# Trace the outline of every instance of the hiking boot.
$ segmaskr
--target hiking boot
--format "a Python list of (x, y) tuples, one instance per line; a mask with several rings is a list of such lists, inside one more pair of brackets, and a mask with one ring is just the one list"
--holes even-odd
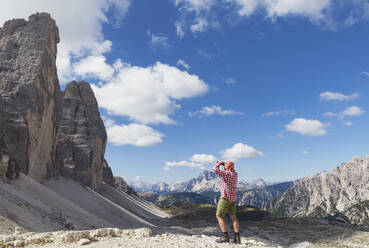
[(236, 233), (233, 240), (234, 245), (235, 244), (241, 244), (241, 242), (239, 234), (237, 235)]
[(228, 232), (227, 234), (223, 234), (223, 237), (220, 238), (215, 241), (218, 243), (230, 243)]

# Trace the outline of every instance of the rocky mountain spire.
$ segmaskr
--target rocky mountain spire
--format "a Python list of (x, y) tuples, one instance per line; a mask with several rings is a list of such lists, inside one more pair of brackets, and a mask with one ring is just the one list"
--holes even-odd
[(57, 140), (56, 156), (55, 161), (56, 165), (55, 169), (62, 175), (70, 177), (83, 184), (91, 187), (97, 190), (101, 185), (103, 176), (105, 145), (106, 147), (107, 135), (104, 125), (99, 113), (96, 99), (90, 85), (85, 82), (79, 82), (73, 81), (67, 85), (64, 92), (62, 118), (59, 125)]
[(60, 114), (61, 95), (55, 63), (56, 59), (57, 45), (59, 41), (59, 32), (54, 20), (46, 13), (37, 13), (29, 17), (29, 21), (22, 19), (14, 19), (6, 22), (0, 30), (0, 153), (10, 154), (10, 161), (15, 161), (8, 170), (22, 172), (39, 181), (45, 179), (48, 169), (52, 168), (56, 144), (57, 125)]
[(29, 21), (18, 19), (7, 21), (0, 30), (0, 159), (1, 163), (0, 176), (17, 176), (21, 172), (40, 182), (49, 177), (56, 177), (60, 175), (72, 178), (83, 185), (88, 186), (96, 190), (100, 188), (104, 179), (113, 186), (114, 182), (111, 170), (104, 158), (107, 136), (106, 131), (98, 110), (98, 105), (90, 85), (86, 82), (72, 82), (67, 85), (64, 94), (60, 89), (56, 66), (57, 44), (59, 40), (59, 33), (55, 21), (46, 13), (37, 13), (29, 17)]

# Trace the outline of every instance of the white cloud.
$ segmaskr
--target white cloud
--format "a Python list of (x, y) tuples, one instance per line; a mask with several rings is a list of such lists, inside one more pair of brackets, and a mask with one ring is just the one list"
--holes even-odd
[(329, 117), (338, 117), (341, 115), (339, 114), (338, 114), (330, 112), (326, 112), (325, 114), (324, 112), (324, 116)]
[(197, 163), (190, 161), (185, 160), (181, 161), (178, 161), (180, 162), (174, 161), (169, 161), (165, 162), (165, 165), (163, 169), (167, 171), (168, 170), (170, 170), (170, 167), (187, 167), (196, 168), (204, 170), (206, 168), (202, 165), (204, 164)]
[(175, 23), (176, 31), (177, 35), (181, 38), (183, 38), (185, 34), (184, 27), (185, 29), (185, 22), (183, 21), (178, 21), (176, 22)]
[(234, 84), (237, 82), (232, 78), (225, 78), (224, 81), (226, 84)]
[(366, 112), (361, 108), (359, 107), (354, 105), (354, 106), (349, 107), (339, 113), (335, 113), (329, 112), (324, 113), (324, 116), (331, 117), (337, 117), (338, 119), (342, 119), (348, 116), (359, 116), (364, 114)]
[(149, 35), (150, 39), (150, 46), (153, 50), (164, 49), (168, 49), (170, 45), (169, 45), (167, 36), (161, 35), (156, 35), (150, 32), (152, 31), (148, 30), (147, 33)]
[(157, 144), (162, 143), (162, 139), (164, 135), (150, 127), (142, 124), (133, 123), (128, 125), (113, 125), (107, 126), (106, 130), (108, 137), (108, 141), (114, 145), (118, 146), (125, 145), (130, 145), (142, 147), (143, 146), (149, 146)]
[(180, 66), (181, 66), (187, 70), (191, 69), (190, 68), (189, 64), (188, 64), (184, 61), (181, 59), (180, 58), (177, 62), (177, 65)]
[(357, 106), (353, 106), (349, 107), (342, 112), (342, 115), (345, 116), (359, 116), (364, 114), (365, 112), (364, 110)]
[(360, 73), (369, 77), (369, 72), (364, 71), (360, 72)]
[(206, 31), (208, 27), (208, 23), (206, 19), (201, 18), (197, 18), (196, 23), (192, 25), (191, 24), (190, 30), (194, 33), (200, 33)]
[(263, 117), (273, 116), (288, 115), (292, 115), (297, 113), (293, 110), (282, 110), (280, 111), (276, 111), (263, 113), (262, 116)]
[(190, 112), (189, 115), (190, 116), (197, 116), (195, 115), (204, 116), (208, 116), (216, 114), (221, 115), (239, 115), (243, 114), (243, 113), (232, 110), (223, 110), (222, 107), (214, 105), (212, 106), (206, 106), (204, 107), (200, 110), (194, 112)]
[(346, 126), (352, 126), (352, 122), (350, 121), (343, 121), (342, 124)]
[(190, 167), (194, 168), (205, 169), (205, 166), (211, 164), (215, 164), (218, 159), (214, 156), (210, 154), (206, 154), (202, 153), (204, 154), (195, 154), (192, 156), (187, 160), (178, 161), (173, 161), (165, 162), (164, 170), (169, 170), (171, 166), (172, 167)]
[(359, 93), (355, 93), (351, 95), (345, 95), (341, 93), (329, 92), (325, 92), (320, 94), (320, 101), (332, 101), (330, 100), (345, 101), (352, 100), (357, 98), (361, 95)]
[(309, 151), (303, 150), (302, 153), (304, 155), (306, 155), (310, 153)]
[(114, 78), (107, 83), (101, 86), (91, 85), (99, 104), (99, 106), (107, 110), (109, 114), (129, 117), (132, 121), (139, 122), (146, 124), (155, 124), (159, 123), (170, 124), (176, 123), (171, 117), (180, 106), (174, 100), (178, 100), (191, 98), (202, 95), (208, 91), (208, 85), (197, 76), (178, 69), (178, 68), (157, 62), (155, 65), (147, 67), (131, 66), (126, 64), (122, 67)]
[[(132, 0), (89, 0), (87, 4), (86, 1), (62, 0), (45, 1), (43, 0), (34, 0), (30, 1), (26, 0), (2, 0), (0, 11), (0, 27), (7, 20), (15, 18), (27, 18), (32, 14), (38, 12), (48, 12), (56, 21), (59, 28), (60, 36), (60, 42), (58, 46), (57, 65), (59, 78), (61, 83), (65, 83), (75, 78), (74, 67), (79, 61), (79, 60), (89, 56), (99, 56), (111, 50), (111, 41), (104, 39), (102, 28), (103, 24), (111, 22), (114, 26), (118, 26), (122, 21), (130, 6)], [(109, 10), (113, 11), (114, 19), (109, 20), (105, 13)]]
[(214, 0), (175, 0), (175, 5), (179, 7), (181, 10), (185, 11), (189, 11), (189, 12), (193, 11), (199, 13), (201, 12), (210, 10), (216, 3), (218, 1)]
[(219, 160), (214, 156), (210, 154), (195, 154), (188, 160), (195, 162), (195, 163), (208, 164), (212, 164), (217, 162), (215, 161)]
[(201, 49), (199, 49), (197, 50), (199, 54), (203, 56), (203, 57), (207, 59), (210, 59), (214, 56), (209, 53)]
[(75, 74), (80, 76), (83, 77), (90, 77), (100, 79), (105, 81), (106, 80), (110, 80), (112, 77), (114, 72), (114, 68), (110, 65), (106, 64), (104, 56), (90, 56), (80, 60), (80, 61), (75, 64), (74, 69)]
[(369, 19), (369, 3), (365, 0), (351, 0), (347, 1), (327, 0), (176, 0), (175, 4), (181, 14), (180, 20), (181, 24), (180, 33), (176, 22), (177, 32), (182, 38), (188, 25), (191, 29), (198, 24), (197, 20), (200, 19), (207, 23), (217, 23), (217, 25), (207, 25), (206, 30), (210, 27), (218, 27), (220, 22), (227, 23), (232, 23), (237, 22), (238, 17), (231, 15), (235, 14), (243, 18), (248, 18), (253, 15), (264, 15), (272, 22), (279, 18), (303, 17), (309, 20), (316, 25), (323, 25), (324, 28), (333, 29), (354, 25), (360, 21)]
[[(203, 154), (195, 154), (187, 160), (177, 161), (169, 161), (165, 162), (165, 165), (163, 169), (167, 171), (170, 170), (170, 167), (189, 167), (193, 168), (206, 169), (205, 165), (215, 164), (218, 160), (214, 155), (210, 154), (206, 154), (202, 153)], [(231, 160), (235, 161), (241, 158), (261, 157), (265, 155), (264, 154), (252, 147), (242, 143), (237, 143), (232, 147), (220, 152), (224, 160)]]
[(228, 160), (233, 160), (235, 161), (241, 158), (244, 158), (261, 157), (265, 155), (260, 151), (256, 150), (255, 148), (242, 143), (238, 143), (227, 149), (220, 152), (222, 156), (223, 159)]
[[(319, 19), (324, 17), (324, 10), (330, 7), (331, 0), (257, 0), (259, 1), (251, 0), (236, 0), (241, 6), (241, 10), (250, 5), (254, 12), (258, 6), (266, 10), (268, 17), (273, 18), (281, 17), (291, 15), (299, 15), (307, 17), (311, 19)], [(249, 12), (245, 15), (250, 14)], [(257, 4), (255, 8), (255, 3)], [(242, 13), (239, 14), (242, 15)]]
[(301, 135), (312, 136), (319, 136), (324, 135), (328, 132), (325, 129), (326, 125), (317, 120), (310, 120), (302, 118), (295, 118), (295, 119), (285, 126), (286, 130), (288, 131), (300, 133)]

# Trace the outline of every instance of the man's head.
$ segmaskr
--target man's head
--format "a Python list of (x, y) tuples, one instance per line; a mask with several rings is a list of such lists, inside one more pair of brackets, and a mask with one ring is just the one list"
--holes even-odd
[(231, 172), (235, 172), (234, 165), (235, 164), (231, 161), (227, 161), (224, 163), (224, 167), (226, 170), (230, 170)]

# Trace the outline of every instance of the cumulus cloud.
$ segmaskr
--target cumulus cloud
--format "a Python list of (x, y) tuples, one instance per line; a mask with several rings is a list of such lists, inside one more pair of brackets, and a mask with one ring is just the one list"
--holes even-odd
[(343, 119), (348, 116), (359, 116), (364, 114), (365, 112), (363, 109), (357, 106), (353, 105), (353, 106), (347, 108), (339, 113), (335, 113), (329, 112), (324, 113), (324, 116), (331, 117), (336, 117), (339, 119)]
[(163, 169), (167, 171), (170, 170), (170, 167), (189, 167), (196, 168), (204, 170), (206, 168), (201, 164), (190, 161), (184, 160), (182, 161), (169, 161), (165, 162), (165, 165)]
[[(171, 167), (189, 167), (194, 168), (205, 169), (206, 165), (215, 164), (218, 160), (214, 155), (202, 153), (203, 154), (195, 154), (186, 160), (178, 161), (169, 161), (165, 162), (164, 170), (170, 170)], [(223, 160), (231, 160), (236, 161), (241, 158), (261, 157), (265, 155), (264, 154), (252, 147), (242, 143), (236, 143), (233, 147), (220, 151)]]
[(175, 100), (187, 99), (202, 95), (208, 91), (208, 85), (197, 76), (190, 74), (175, 67), (157, 62), (155, 65), (146, 67), (133, 66), (125, 64), (119, 69), (118, 74), (105, 84), (100, 86), (92, 85), (92, 88), (99, 103), (99, 107), (106, 109), (110, 115), (127, 116), (133, 121), (148, 124), (156, 124), (160, 123), (167, 124), (172, 124), (176, 123), (171, 117), (180, 106)]
[(164, 170), (170, 170), (170, 167), (190, 167), (194, 168), (205, 169), (205, 166), (209, 164), (213, 164), (217, 161), (216, 157), (210, 154), (206, 154), (202, 153), (204, 154), (195, 154), (188, 159), (189, 160), (175, 161), (169, 161), (165, 162)]
[(287, 131), (296, 132), (302, 135), (309, 136), (321, 136), (326, 134), (327, 132), (325, 129), (326, 125), (321, 122), (317, 120), (310, 120), (302, 118), (295, 118), (295, 119), (285, 126), (285, 127)]
[(114, 68), (107, 64), (106, 64), (104, 56), (89, 56), (85, 58), (80, 60), (80, 61), (75, 63), (74, 70), (75, 74), (85, 78), (88, 77), (94, 78), (102, 80), (110, 80), (112, 77), (114, 72)]
[(320, 101), (330, 101), (334, 100), (341, 101), (346, 101), (355, 99), (359, 97), (360, 95), (359, 93), (355, 93), (351, 95), (345, 95), (341, 93), (329, 92), (324, 92), (320, 94)]
[(342, 110), (342, 115), (345, 116), (359, 116), (364, 114), (366, 112), (363, 109), (357, 106), (352, 106), (350, 107), (349, 107), (343, 111)]
[(189, 64), (188, 64), (184, 61), (181, 59), (180, 58), (177, 62), (177, 65), (180, 66), (181, 66), (187, 70), (191, 69), (190, 68)]
[(152, 50), (164, 49), (168, 49), (169, 47), (168, 39), (166, 36), (162, 35), (156, 35), (150, 32), (152, 31), (148, 30), (147, 33), (150, 38), (150, 46)]
[[(37, 0), (28, 1), (29, 0), (4, 0), (1, 2), (0, 15), (0, 27), (7, 20), (15, 18), (27, 18), (32, 14), (38, 12), (48, 12), (56, 21), (59, 28), (61, 42), (58, 45), (57, 65), (59, 78), (62, 84), (76, 78), (74, 66), (78, 64), (80, 60), (90, 56), (99, 56), (111, 50), (111, 41), (104, 39), (102, 28), (103, 24), (110, 23), (115, 26), (119, 25), (128, 11), (131, 4), (131, 0), (90, 0), (87, 5), (85, 1), (63, 0), (55, 0), (51, 1)], [(113, 12), (114, 19), (109, 20), (105, 14), (110, 10)]]
[(294, 110), (283, 110), (279, 111), (276, 111), (263, 113), (262, 116), (263, 117), (273, 116), (288, 115), (292, 115), (296, 113)]
[(242, 115), (243, 113), (232, 110), (226, 110), (222, 109), (222, 107), (214, 105), (212, 106), (206, 106), (204, 107), (200, 110), (194, 112), (190, 112), (189, 115), (190, 116), (208, 116), (217, 114), (220, 115)]
[(344, 121), (341, 123), (345, 126), (352, 126), (352, 122), (350, 121)]
[(256, 150), (254, 147), (250, 146), (247, 145), (240, 142), (241, 143), (237, 143), (230, 148), (224, 150), (220, 152), (222, 156), (222, 159), (227, 160), (231, 160), (235, 161), (241, 158), (244, 158), (261, 157), (265, 155), (260, 151)]
[(132, 123), (128, 125), (111, 125), (106, 127), (108, 137), (108, 141), (114, 145), (118, 146), (127, 145), (131, 145), (140, 147), (145, 146), (149, 146), (161, 143), (164, 141), (162, 139), (164, 135), (150, 127), (142, 124)]
[(216, 157), (210, 154), (206, 154), (202, 153), (204, 154), (194, 154), (189, 160), (197, 163), (206, 164), (211, 164), (216, 163), (217, 159)]

